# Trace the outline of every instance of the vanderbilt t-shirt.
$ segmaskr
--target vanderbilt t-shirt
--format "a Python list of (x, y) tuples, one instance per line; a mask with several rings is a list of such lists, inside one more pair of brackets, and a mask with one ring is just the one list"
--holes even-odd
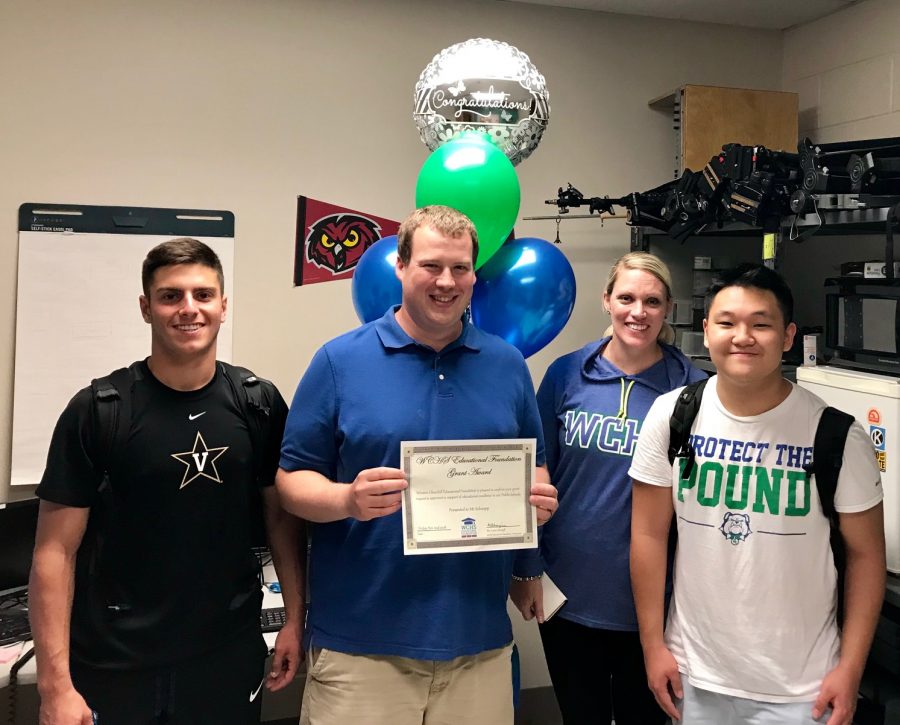
[[(72, 618), (71, 650), (74, 661), (90, 666), (138, 669), (198, 655), (230, 640), (235, 633), (257, 625), (261, 598), (257, 563), (250, 549), (261, 514), (260, 492), (255, 482), (250, 433), (221, 367), (207, 387), (191, 392), (174, 391), (156, 380), (143, 363), (143, 378), (133, 385), (131, 426), (122, 450), (113, 452), (110, 491), (98, 493), (101, 476), (94, 464), (96, 457), (90, 388), (78, 392), (60, 417), (50, 446), (47, 467), (37, 493), (42, 499), (69, 506), (92, 507), (88, 527), (78, 556)], [(287, 409), (278, 395), (272, 429), (280, 432)], [(273, 472), (279, 443), (272, 440)]]
[[(690, 440), (697, 453), (695, 469), (687, 480), (680, 480), (681, 459), (674, 468), (668, 461), (669, 421), (679, 389), (658, 398), (647, 415), (629, 473), (635, 481), (671, 488), (678, 529), (673, 595), (665, 637), (680, 669), (697, 688), (770, 703), (814, 700), (824, 675), (838, 663), (839, 635), (835, 621), (836, 573), (829, 541), (829, 524), (822, 511), (815, 483), (802, 469), (812, 458), (814, 434), (825, 402), (797, 385), (780, 405), (758, 416), (738, 417), (728, 412), (717, 397), (715, 376), (706, 387)], [(872, 443), (857, 422), (849, 432), (835, 498), (835, 508), (842, 513), (865, 511), (884, 498)]]

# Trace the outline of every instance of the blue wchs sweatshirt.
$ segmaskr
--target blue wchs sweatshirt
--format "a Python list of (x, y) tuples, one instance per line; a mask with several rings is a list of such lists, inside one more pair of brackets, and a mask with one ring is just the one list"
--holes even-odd
[(544, 433), (548, 469), (559, 494), (559, 510), (541, 530), (540, 551), (524, 553), (517, 558), (516, 574), (525, 576), (545, 570), (569, 599), (557, 616), (594, 628), (633, 631), (638, 630), (629, 573), (631, 506), (631, 481), (627, 474), (645, 415), (658, 395), (706, 377), (675, 346), (662, 344), (663, 359), (638, 375), (626, 375), (601, 355), (609, 336), (558, 359), (548, 368), (537, 395)]

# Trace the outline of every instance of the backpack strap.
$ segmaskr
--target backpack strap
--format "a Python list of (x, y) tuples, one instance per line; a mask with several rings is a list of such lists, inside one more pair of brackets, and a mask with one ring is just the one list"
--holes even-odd
[(830, 543), (837, 575), (837, 621), (839, 626), (843, 624), (844, 608), (844, 592), (846, 561), (846, 553), (844, 541), (840, 531), (838, 512), (835, 510), (834, 501), (840, 471), (842, 466), (846, 440), (855, 417), (830, 406), (823, 410), (815, 435), (812, 462), (804, 467), (808, 475), (814, 475), (818, 494), (824, 515), (828, 519), (830, 530)]
[(696, 454), (689, 441), (690, 434), (693, 423), (699, 410), (704, 389), (709, 378), (705, 378), (686, 386), (679, 394), (669, 421), (670, 434), (669, 438), (668, 457), (670, 464), (674, 464), (675, 459), (679, 457), (686, 458), (687, 462), (682, 473), (683, 478), (688, 478), (695, 464)]
[(854, 417), (836, 408), (828, 406), (823, 411), (818, 424), (814, 440), (813, 461), (807, 468), (809, 472), (815, 474), (818, 493), (825, 516), (831, 520), (836, 516), (834, 501), (839, 474), (842, 466), (845, 444), (850, 427), (854, 421)]
[(258, 377), (248, 369), (219, 361), (219, 365), (223, 371), (249, 430), (254, 462), (254, 476), (258, 485), (263, 486), (262, 478), (265, 467), (266, 444), (270, 433), (270, 411), (275, 392), (274, 384), (269, 381)]
[[(251, 441), (251, 451), (253, 459), (253, 474), (256, 493), (252, 500), (251, 519), (254, 523), (253, 539), (257, 542), (269, 541), (263, 508), (262, 487), (270, 482), (264, 478), (272, 473), (266, 464), (269, 440), (272, 430), (270, 413), (276, 393), (274, 385), (269, 381), (258, 377), (248, 369), (222, 362), (218, 362), (233, 393), (232, 394), (240, 409), (242, 417), (246, 423)], [(260, 584), (262, 584), (262, 562), (257, 551)]]
[(94, 592), (100, 606), (109, 611), (120, 611), (128, 608), (122, 601), (113, 601), (113, 591), (106, 567), (102, 567), (109, 523), (115, 520), (115, 498), (112, 485), (112, 473), (115, 469), (131, 428), (132, 412), (131, 392), (135, 381), (142, 379), (141, 362), (139, 361), (126, 368), (117, 369), (108, 375), (91, 381), (92, 399), (92, 456), (95, 469), (101, 475), (97, 499), (92, 508), (86, 532), (78, 556), (87, 575), (95, 581)]
[(143, 378), (140, 368), (141, 362), (135, 362), (130, 367), (118, 369), (106, 376), (92, 380), (94, 463), (97, 470), (104, 475), (98, 490), (103, 491), (111, 486), (110, 471), (114, 466), (116, 453), (121, 450), (127, 438), (131, 422), (131, 392), (134, 382)]

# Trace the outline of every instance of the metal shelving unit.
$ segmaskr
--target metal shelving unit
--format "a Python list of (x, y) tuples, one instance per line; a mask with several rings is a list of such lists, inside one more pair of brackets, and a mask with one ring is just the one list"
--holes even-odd
[[(888, 206), (861, 206), (850, 208), (851, 202), (844, 198), (834, 198), (832, 205), (820, 207), (814, 212), (785, 218), (778, 229), (768, 233), (773, 235), (771, 255), (767, 254), (765, 238), (766, 230), (736, 222), (726, 224), (721, 227), (707, 227), (694, 236), (716, 236), (742, 238), (758, 237), (764, 248), (762, 256), (763, 261), (773, 260), (773, 268), (778, 268), (785, 242), (809, 241), (816, 236), (836, 236), (860, 234), (878, 235), (886, 233), (887, 220), (894, 204), (900, 203), (900, 197), (885, 198), (885, 203), (894, 202)], [(650, 227), (631, 227), (630, 251), (650, 251), (651, 238), (670, 239), (666, 233)]]

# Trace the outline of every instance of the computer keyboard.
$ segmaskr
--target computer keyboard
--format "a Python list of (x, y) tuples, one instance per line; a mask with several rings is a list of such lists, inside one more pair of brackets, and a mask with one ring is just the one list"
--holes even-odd
[(17, 642), (26, 641), (31, 639), (31, 632), (30, 623), (26, 612), (20, 610), (13, 612), (0, 612), (0, 647)]
[(262, 633), (271, 632), (276, 632), (280, 630), (285, 623), (286, 619), (285, 611), (284, 607), (276, 607), (272, 608), (265, 608), (261, 610), (260, 621)]

